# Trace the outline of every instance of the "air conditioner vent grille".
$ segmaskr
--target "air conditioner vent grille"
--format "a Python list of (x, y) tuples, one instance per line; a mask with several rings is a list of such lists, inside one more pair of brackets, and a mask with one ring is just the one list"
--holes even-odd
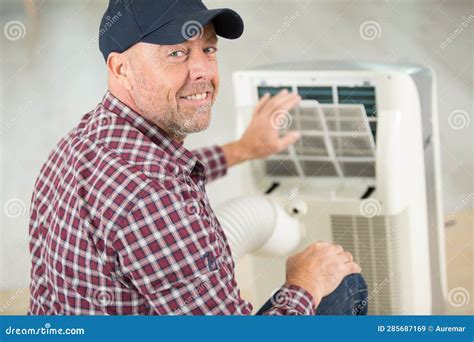
[(298, 87), (297, 90), (298, 90), (298, 94), (305, 100), (316, 100), (320, 103), (333, 103), (333, 96), (332, 87)]
[[(300, 105), (288, 113), (290, 117), (275, 117), (275, 123), (282, 122), (288, 125), (282, 128), (279, 134), (284, 135), (289, 130), (299, 130), (303, 136), (286, 151), (270, 157), (265, 161), (266, 176), (289, 177), (293, 176), (304, 177), (354, 177), (375, 178), (375, 143), (373, 139), (364, 106), (360, 105), (352, 105), (322, 104), (315, 101), (302, 101)], [(287, 114), (280, 113), (283, 116)]]
[(376, 115), (375, 89), (375, 87), (338, 87), (338, 95), (339, 103), (344, 104), (363, 104), (365, 108), (366, 112), (369, 117), (375, 117)]
[(281, 90), (286, 89), (290, 91), (297, 91), (303, 100), (315, 100), (322, 104), (361, 104), (364, 106), (366, 114), (370, 119), (370, 126), (374, 141), (376, 141), (377, 125), (377, 109), (376, 92), (375, 87), (371, 86), (330, 86), (312, 86), (290, 85), (286, 85), (282, 86), (257, 86), (258, 98), (260, 98), (268, 91), (272, 96), (277, 94)]
[(407, 209), (398, 215), (380, 216), (369, 218), (363, 216), (347, 215), (331, 215), (331, 222), (333, 241), (352, 253), (356, 261), (361, 265), (362, 271), (369, 288), (369, 314), (402, 314), (410, 311), (411, 295), (408, 290), (411, 277), (410, 271), (410, 255), (408, 246), (408, 218)]

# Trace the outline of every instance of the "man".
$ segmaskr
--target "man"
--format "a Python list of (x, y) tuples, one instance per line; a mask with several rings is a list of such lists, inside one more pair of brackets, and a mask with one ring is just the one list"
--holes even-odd
[[(32, 198), (30, 230), (30, 249), (32, 257), (30, 314), (252, 314), (252, 305), (242, 299), (234, 275), (234, 262), (225, 236), (210, 206), (205, 191), (205, 183), (225, 175), (228, 167), (252, 159), (265, 157), (283, 150), (298, 139), (298, 133), (294, 132), (280, 138), (270, 119), (272, 112), (292, 109), (300, 100), (299, 95), (282, 92), (272, 98), (264, 95), (255, 109), (253, 120), (240, 140), (221, 147), (215, 146), (191, 152), (183, 147), (183, 141), (188, 134), (205, 130), (209, 125), (211, 107), (216, 98), (219, 84), (217, 64), (217, 35), (234, 40), (243, 33), (243, 22), (238, 14), (229, 9), (209, 10), (199, 1), (113, 1), (109, 5), (101, 24), (99, 45), (107, 65), (109, 90), (96, 108), (84, 116), (80, 122), (55, 148), (42, 168)], [(326, 243), (316, 243), (288, 259), (286, 283), (259, 313), (273, 315), (293, 315), (325, 313), (363, 313), (365, 308), (359, 297), (367, 292), (362, 278), (347, 278), (338, 291), (333, 292), (347, 275), (360, 272), (360, 268), (342, 247)]]

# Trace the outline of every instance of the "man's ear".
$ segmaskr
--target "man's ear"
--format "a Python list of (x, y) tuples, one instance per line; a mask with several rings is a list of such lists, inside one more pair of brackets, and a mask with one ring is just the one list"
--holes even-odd
[(107, 66), (110, 74), (124, 87), (129, 91), (133, 89), (131, 76), (132, 76), (130, 63), (128, 59), (124, 53), (111, 52), (108, 56), (107, 61)]

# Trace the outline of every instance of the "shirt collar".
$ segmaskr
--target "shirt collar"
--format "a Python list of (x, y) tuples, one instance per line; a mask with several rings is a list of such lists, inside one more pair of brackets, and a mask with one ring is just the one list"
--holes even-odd
[(116, 114), (124, 119), (146, 136), (155, 144), (165, 152), (172, 156), (183, 168), (187, 175), (193, 171), (204, 174), (204, 165), (195, 157), (193, 153), (185, 148), (182, 143), (176, 141), (171, 138), (160, 128), (134, 111), (124, 103), (122, 102), (108, 91), (107, 91), (103, 98), (102, 103), (105, 109)]

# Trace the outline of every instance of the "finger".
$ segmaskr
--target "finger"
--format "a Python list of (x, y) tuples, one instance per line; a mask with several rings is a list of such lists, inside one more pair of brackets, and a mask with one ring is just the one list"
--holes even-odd
[(254, 111), (254, 115), (255, 114), (261, 113), (260, 112), (266, 103), (270, 100), (271, 96), (269, 92), (266, 92), (260, 99), (255, 107)]
[(338, 263), (345, 264), (353, 262), (353, 260), (352, 256), (349, 252), (345, 251), (341, 253), (338, 253), (335, 257), (335, 261), (336, 259)]
[(344, 263), (348, 263), (353, 262), (353, 257), (351, 253), (349, 252), (345, 251), (339, 254), (339, 255), (342, 259)]
[(352, 262), (344, 264), (343, 268), (345, 272), (346, 276), (347, 275), (355, 273), (359, 273), (361, 272), (361, 268), (358, 264), (354, 262)]
[(272, 103), (277, 102), (283, 97), (288, 96), (289, 91), (285, 88), (273, 96), (270, 95), (268, 99), (265, 103), (261, 108), (262, 111), (267, 110)]
[(324, 247), (322, 246), (326, 247), (331, 245), (331, 243), (325, 241), (319, 240), (315, 242), (312, 245), (312, 246), (317, 247)]
[(290, 93), (290, 91), (286, 88), (285, 88), (281, 90), (273, 96), (273, 99), (278, 99), (285, 96), (286, 95)]
[(278, 143), (278, 152), (280, 152), (287, 149), (290, 145), (294, 144), (301, 136), (301, 133), (297, 131), (291, 131), (281, 138), (280, 139)]
[(329, 242), (322, 241), (318, 241), (313, 243), (307, 248), (310, 253), (315, 254), (321, 253), (318, 255), (323, 256), (328, 256), (332, 255), (328, 252), (331, 245)]
[(336, 253), (334, 254), (339, 254), (344, 252), (344, 251), (343, 247), (339, 244), (332, 244), (331, 247), (331, 252)]
[(298, 103), (301, 101), (301, 97), (296, 93), (290, 93), (292, 94), (287, 94), (279, 98), (277, 98), (271, 99), (275, 101), (268, 102), (265, 108), (265, 111), (270, 113), (270, 114), (278, 110), (283, 110), (287, 111), (291, 109)]
[(276, 107), (280, 104), (283, 103), (289, 99), (300, 95), (296, 94), (298, 93), (290, 92), (286, 89), (284, 89), (271, 98), (271, 99), (268, 103), (268, 108), (266, 109), (271, 109)]
[(301, 97), (298, 95), (297, 95), (293, 98), (292, 98), (280, 105), (280, 107), (284, 110), (288, 111), (292, 109), (298, 105), (301, 101)]
[(292, 98), (287, 101), (282, 103), (275, 108), (274, 107), (271, 111), (271, 113), (281, 112), (288, 113), (291, 115), (292, 115), (291, 110), (298, 105), (301, 100), (302, 99), (298, 96)]

